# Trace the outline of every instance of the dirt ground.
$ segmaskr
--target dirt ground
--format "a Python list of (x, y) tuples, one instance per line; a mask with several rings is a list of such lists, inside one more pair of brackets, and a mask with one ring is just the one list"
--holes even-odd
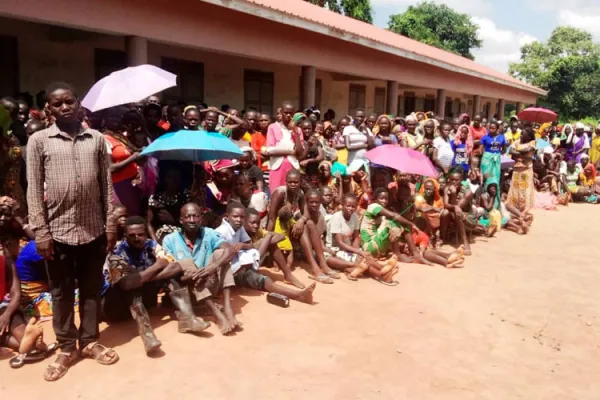
[[(235, 306), (246, 329), (231, 337), (222, 337), (214, 325), (204, 338), (176, 333), (176, 324), (165, 311), (154, 310), (153, 322), (165, 352), (154, 359), (145, 356), (133, 322), (102, 327), (101, 342), (115, 347), (122, 359), (114, 366), (105, 367), (86, 359), (73, 367), (61, 381), (50, 384), (41, 378), (47, 361), (11, 371), (5, 356), (0, 363), (0, 399), (104, 399), (108, 398), (306, 399), (600, 399), (600, 355), (599, 344), (600, 324), (600, 264), (594, 259), (595, 239), (600, 233), (600, 208), (590, 205), (574, 205), (556, 212), (538, 212), (531, 233), (524, 238), (506, 231), (491, 239), (478, 239), (464, 269), (452, 270), (415, 265), (402, 265), (398, 287), (387, 287), (368, 279), (355, 283), (343, 279), (332, 285), (318, 285), (315, 295), (318, 304), (310, 306), (294, 302), (287, 310), (268, 304), (263, 293), (244, 291), (235, 293)], [(306, 272), (297, 270), (298, 276), (307, 283)]]

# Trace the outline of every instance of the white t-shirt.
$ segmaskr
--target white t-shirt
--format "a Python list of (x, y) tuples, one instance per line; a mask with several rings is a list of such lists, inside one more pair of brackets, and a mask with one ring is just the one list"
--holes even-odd
[[(229, 222), (224, 219), (221, 224), (216, 230), (227, 242), (233, 245), (241, 243), (247, 243), (251, 241), (251, 239), (243, 226), (236, 232)], [(240, 250), (234, 257), (231, 264), (232, 273), (236, 273), (243, 265), (251, 265), (254, 269), (258, 270), (260, 262), (260, 253), (255, 249), (248, 250)]]
[(335, 213), (334, 213), (329, 222), (326, 238), (326, 244), (328, 248), (339, 247), (337, 242), (335, 239), (335, 234), (342, 234), (344, 238), (344, 243), (348, 245), (352, 245), (352, 237), (355, 231), (359, 230), (359, 220), (357, 214), (355, 213), (351, 216), (350, 220), (346, 220), (341, 210)]
[(449, 140), (444, 140), (440, 135), (433, 140), (433, 145), (436, 150), (437, 148), (437, 153), (438, 159), (444, 168), (450, 168), (454, 157), (454, 153), (452, 149), (451, 144)]
[[(349, 137), (349, 144), (352, 146), (361, 144), (366, 145), (368, 141), (368, 136), (364, 133), (359, 131), (353, 124), (344, 128), (342, 135), (344, 137)], [(348, 150), (348, 166), (353, 162), (355, 158), (363, 157), (367, 150), (366, 148), (356, 150)]]

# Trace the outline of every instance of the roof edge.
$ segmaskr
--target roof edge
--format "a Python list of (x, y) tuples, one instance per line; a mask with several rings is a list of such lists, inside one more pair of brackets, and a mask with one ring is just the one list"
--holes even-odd
[(291, 14), (285, 14), (280, 11), (245, 0), (200, 0), (207, 3), (267, 19), (284, 24), (360, 45), (378, 50), (404, 58), (423, 63), (454, 72), (470, 76), (544, 96), (549, 92), (524, 82), (520, 84), (450, 64), (437, 59), (412, 52), (343, 30), (329, 27), (314, 21)]

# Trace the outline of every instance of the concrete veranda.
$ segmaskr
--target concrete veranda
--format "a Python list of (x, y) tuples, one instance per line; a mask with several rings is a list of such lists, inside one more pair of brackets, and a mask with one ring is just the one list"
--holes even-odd
[[(103, 327), (102, 342), (115, 347), (122, 359), (110, 368), (85, 360), (74, 366), (60, 382), (45, 383), (42, 373), (49, 361), (11, 371), (4, 356), (0, 365), (0, 397), (4, 399), (108, 399), (113, 398), (176, 399), (200, 398), (209, 399), (524, 399), (599, 399), (600, 351), (598, 337), (600, 333), (600, 266), (595, 256), (596, 238), (600, 236), (600, 212), (594, 205), (572, 205), (557, 212), (538, 212), (530, 234), (524, 237), (506, 231), (491, 239), (478, 239), (464, 269), (455, 271), (416, 265), (402, 265), (397, 287), (386, 287), (372, 280), (353, 282), (343, 279), (332, 285), (319, 285), (315, 293), (316, 306), (294, 303), (286, 310), (268, 304), (263, 293), (240, 291), (233, 297), (245, 330), (231, 337), (221, 337), (215, 325), (205, 337), (177, 334), (177, 324), (159, 310), (152, 319), (165, 354), (154, 359), (145, 356), (133, 323)], [(296, 270), (302, 281), (309, 282), (304, 272)], [(46, 323), (46, 333), (51, 331), (50, 323)]]

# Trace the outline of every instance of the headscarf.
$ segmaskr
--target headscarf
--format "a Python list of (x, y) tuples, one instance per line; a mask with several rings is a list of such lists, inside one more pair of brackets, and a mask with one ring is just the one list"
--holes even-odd
[(236, 166), (238, 162), (230, 159), (221, 159), (223, 160), (219, 160), (211, 162), (210, 164), (212, 171), (216, 173), (217, 172), (228, 168), (232, 168)]
[(440, 187), (439, 183), (436, 179), (432, 178), (427, 178), (422, 184), (419, 190), (419, 195), (423, 197), (424, 199), (425, 191), (425, 185), (428, 181), (433, 183), (435, 188), (434, 193), (434, 198), (433, 207), (438, 208), (443, 208), (444, 204), (440, 194)]
[(575, 132), (574, 131), (573, 126), (570, 124), (565, 124), (562, 129), (561, 132), (561, 138), (560, 136), (561, 141), (567, 139), (567, 136), (566, 131), (567, 127), (570, 128), (571, 133)]
[(339, 173), (341, 177), (348, 176), (349, 176), (346, 165), (336, 162), (332, 165), (331, 170), (331, 175), (334, 176)]
[(387, 118), (390, 123), (390, 135), (392, 132), (392, 124), (391, 120), (388, 115), (384, 114), (383, 114), (378, 117), (376, 122), (372, 130), (372, 132), (374, 135), (378, 135), (380, 130), (380, 123), (383, 118)]
[(487, 194), (487, 190), (490, 185), (495, 184), (497, 188), (497, 194), (495, 199), (494, 200), (494, 208), (497, 209), (500, 207), (500, 187), (498, 178), (494, 176), (490, 176), (486, 178), (484, 185), (484, 190)]
[(575, 129), (585, 129), (585, 125), (581, 122), (577, 122), (575, 126)]
[(538, 130), (536, 134), (536, 138), (541, 138), (542, 136), (542, 134), (547, 128), (551, 127), (552, 124), (549, 122), (542, 124)]
[(466, 148), (467, 154), (465, 155), (469, 156), (472, 152), (474, 147), (474, 143), (472, 134), (471, 130), (468, 125), (464, 124), (459, 127), (457, 132), (455, 135), (454, 142), (457, 146), (461, 144), (462, 142), (460, 138), (462, 135), (462, 130), (463, 128), (467, 128), (468, 132), (466, 142)]
[(581, 173), (580, 178), (584, 181), (584, 185), (586, 186), (590, 186), (594, 184), (595, 184), (597, 173), (595, 166), (590, 162), (588, 162), (588, 163)]
[(292, 118), (292, 121), (297, 124), (302, 120), (302, 119), (307, 118), (305, 114), (301, 112), (296, 112)]

